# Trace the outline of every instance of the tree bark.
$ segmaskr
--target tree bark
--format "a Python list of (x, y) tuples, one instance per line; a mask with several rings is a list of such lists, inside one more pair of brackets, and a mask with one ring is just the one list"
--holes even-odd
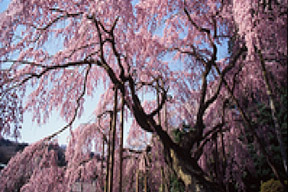
[(164, 146), (164, 151), (167, 161), (170, 166), (175, 172), (178, 177), (185, 183), (186, 191), (191, 192), (213, 192), (217, 191), (218, 192), (222, 191), (221, 187), (216, 183), (210, 180), (208, 177), (199, 166), (196, 159), (193, 159), (190, 154), (189, 150), (183, 148), (173, 142), (170, 137), (166, 132), (162, 130), (161, 126), (155, 124), (157, 123), (151, 118), (149, 123), (154, 124), (156, 132)]
[(105, 142), (104, 137), (103, 135), (102, 144), (102, 151), (101, 164), (101, 168), (100, 173), (101, 171), (101, 187), (104, 186), (104, 160), (105, 146)]
[(111, 118), (110, 121), (109, 136), (109, 141), (107, 143), (107, 152), (106, 167), (106, 171), (105, 186), (105, 190), (103, 191), (108, 192), (109, 180), (110, 163), (109, 160), (110, 162), (110, 157), (111, 153), (110, 155), (111, 140), (112, 124), (112, 116), (109, 117)]
[[(192, 158), (189, 149), (184, 148), (177, 144), (173, 142), (173, 141), (166, 131), (163, 130), (161, 125), (156, 123), (154, 118), (163, 107), (167, 98), (166, 92), (162, 87), (161, 100), (160, 104), (155, 110), (148, 114), (145, 111), (136, 92), (135, 83), (131, 75), (127, 77), (127, 78), (131, 95), (132, 105), (130, 101), (127, 106), (133, 114), (139, 126), (144, 130), (151, 133), (156, 133), (160, 139), (163, 144), (166, 155), (170, 165), (174, 170), (179, 178), (181, 178), (189, 192), (197, 191), (204, 192), (208, 192), (221, 191), (218, 185), (210, 180), (204, 173), (197, 163), (197, 160)], [(123, 94), (125, 93), (125, 89), (124, 84), (120, 83), (114, 73), (114, 72), (109, 69), (107, 69), (110, 77), (114, 84), (121, 92)]]
[(115, 145), (116, 127), (117, 114), (118, 94), (118, 88), (117, 86), (115, 87), (114, 100), (113, 118), (112, 125), (112, 139), (110, 143), (111, 145), (110, 150), (111, 148), (110, 153), (109, 164), (110, 164), (109, 168), (108, 191), (109, 192), (113, 192), (113, 180), (114, 162)]
[(161, 192), (168, 192), (168, 187), (166, 182), (165, 173), (164, 167), (161, 167)]
[[(219, 185), (209, 180), (197, 163), (197, 161), (191, 157), (189, 149), (184, 148), (177, 144), (173, 142), (173, 141), (166, 131), (163, 130), (161, 125), (156, 123), (154, 116), (157, 115), (163, 105), (163, 100), (166, 100), (166, 94), (162, 94), (161, 101), (162, 105), (158, 105), (156, 113), (151, 114), (146, 114), (136, 93), (134, 80), (130, 76), (129, 81), (129, 85), (132, 95), (133, 105), (128, 106), (134, 115), (137, 122), (140, 127), (144, 130), (149, 132), (156, 133), (162, 143), (164, 147), (164, 152), (170, 167), (174, 170), (178, 177), (185, 183), (186, 189), (190, 192), (210, 192), (221, 191)], [(119, 90), (124, 92), (124, 88)]]
[(137, 186), (135, 186), (136, 190), (136, 192), (139, 192), (139, 171), (137, 168), (136, 173), (136, 177), (135, 175), (136, 179), (135, 185)]
[(120, 171), (119, 180), (119, 192), (122, 192), (122, 179), (123, 175), (122, 177), (123, 172), (122, 174), (123, 166), (123, 138), (124, 134), (123, 136), (124, 128), (124, 96), (122, 93), (121, 100), (121, 108), (120, 125), (120, 147), (119, 154), (120, 162), (119, 173)]
[[(189, 159), (183, 159), (182, 155), (178, 152), (173, 149), (170, 149), (170, 156), (172, 160), (172, 166), (178, 177), (184, 182), (185, 186), (185, 191), (190, 192), (213, 192), (217, 191), (219, 192), (223, 190), (215, 183), (211, 181), (209, 181), (209, 178), (205, 176), (204, 172), (198, 166), (193, 160), (192, 157), (189, 161)], [(191, 161), (190, 163), (188, 162)]]
[(145, 165), (144, 176), (144, 192), (148, 192), (148, 188), (147, 183), (148, 185), (147, 180), (147, 174), (146, 167)]

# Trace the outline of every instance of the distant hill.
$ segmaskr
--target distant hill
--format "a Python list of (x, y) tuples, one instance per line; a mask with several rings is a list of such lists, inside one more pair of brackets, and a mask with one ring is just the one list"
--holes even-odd
[(19, 143), (15, 142), (2, 138), (0, 140), (0, 164), (7, 164), (12, 157), (19, 151), (21, 151), (29, 144), (23, 143)]

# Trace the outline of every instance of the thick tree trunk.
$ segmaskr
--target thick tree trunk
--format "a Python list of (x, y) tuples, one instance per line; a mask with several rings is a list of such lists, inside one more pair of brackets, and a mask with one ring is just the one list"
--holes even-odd
[(221, 188), (215, 183), (214, 183), (210, 181), (209, 180), (207, 176), (206, 178), (204, 173), (197, 164), (192, 158), (187, 159), (183, 159), (182, 155), (178, 152), (173, 149), (170, 149), (170, 154), (171, 162), (173, 169), (176, 173), (179, 178), (184, 182), (185, 186), (185, 191), (190, 192), (216, 192), (214, 191), (220, 192)]
[[(170, 166), (175, 172), (179, 178), (183, 181), (186, 187), (186, 191), (193, 192), (220, 192), (221, 188), (217, 184), (210, 181), (208, 177), (205, 177), (205, 175), (201, 168), (198, 165), (196, 160), (191, 157), (189, 149), (184, 148), (177, 144), (173, 142), (173, 141), (166, 131), (163, 130), (160, 122), (156, 123), (154, 116), (157, 115), (162, 108), (163, 107), (163, 103), (166, 99), (166, 94), (162, 95), (161, 99), (162, 101), (160, 105), (158, 104), (157, 110), (156, 110), (149, 114), (146, 114), (136, 93), (134, 80), (130, 76), (129, 80), (129, 84), (132, 95), (133, 105), (128, 105), (136, 120), (139, 126), (144, 130), (149, 132), (156, 133), (160, 139), (164, 147), (165, 155)], [(123, 94), (124, 92), (124, 88), (120, 89)]]
[(181, 147), (173, 142), (167, 133), (167, 132), (163, 131), (160, 126), (155, 125), (155, 129), (160, 139), (164, 146), (164, 151), (167, 161), (170, 166), (175, 172), (178, 177), (182, 180), (185, 185), (187, 192), (215, 192), (215, 191), (219, 192), (223, 191), (219, 185), (209, 179), (202, 170), (197, 163), (197, 160), (192, 158), (189, 151), (186, 149)]

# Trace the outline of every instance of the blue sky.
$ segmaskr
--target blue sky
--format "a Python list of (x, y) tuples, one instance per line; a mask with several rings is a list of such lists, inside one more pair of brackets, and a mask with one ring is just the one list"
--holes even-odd
[[(39, 125), (35, 122), (32, 121), (32, 113), (28, 112), (25, 112), (24, 117), (23, 128), (21, 131), (21, 139), (18, 140), (21, 141), (30, 143), (38, 141), (40, 139), (52, 134), (66, 125), (66, 123), (60, 116), (58, 111), (53, 111), (51, 112), (51, 116), (50, 118), (46, 124)], [(86, 123), (90, 122), (94, 119), (93, 112), (97, 103), (98, 103), (99, 95), (97, 95), (93, 98), (87, 97), (85, 102), (84, 107), (85, 108), (84, 113), (80, 119), (76, 119), (76, 120), (73, 125), (74, 129), (82, 123)], [(60, 134), (57, 138), (60, 144), (66, 144), (67, 142), (67, 136), (69, 136), (69, 129), (67, 129), (67, 130)]]

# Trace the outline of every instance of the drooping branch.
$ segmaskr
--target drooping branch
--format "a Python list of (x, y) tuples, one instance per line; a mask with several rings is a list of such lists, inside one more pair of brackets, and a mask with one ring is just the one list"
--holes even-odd
[[(35, 25), (31, 25), (29, 26), (33, 26), (33, 27), (38, 30), (45, 31), (49, 28), (54, 24), (58, 22), (59, 20), (68, 18), (69, 17), (75, 17), (80, 16), (84, 14), (84, 12), (70, 13), (64, 10), (62, 10), (58, 8), (50, 8), (51, 12), (52, 11), (58, 12), (63, 14), (59, 16), (54, 19), (44, 26), (40, 27), (34, 26)], [(29, 25), (29, 23), (27, 24)]]
[(61, 129), (49, 136), (43, 139), (46, 140), (50, 140), (56, 136), (61, 133), (68, 128), (70, 128), (74, 122), (78, 114), (80, 106), (81, 106), (81, 103), (80, 103), (84, 96), (86, 92), (86, 86), (89, 73), (91, 68), (91, 64), (89, 64), (86, 71), (83, 84), (83, 88), (81, 93), (78, 97), (76, 102), (77, 102), (76, 108), (75, 108), (73, 117), (72, 118), (67, 125), (66, 125)]
[[(31, 65), (34, 66), (39, 67), (43, 69), (41, 72), (37, 73), (35, 72), (22, 74), (22, 75), (11, 78), (6, 84), (16, 81), (15, 84), (13, 84), (5, 90), (2, 93), (2, 97), (1, 95), (0, 101), (5, 94), (14, 89), (23, 85), (30, 80), (34, 78), (40, 79), (43, 76), (47, 73), (53, 70), (62, 69), (70, 67), (78, 66), (83, 65), (87, 65), (87, 64), (91, 67), (90, 65), (96, 62), (92, 59), (88, 59), (90, 60), (85, 59), (81, 61), (69, 62), (62, 64), (49, 66), (39, 63), (22, 60), (23, 61), (8, 60), (4, 62), (9, 62), (13, 61), (18, 63)], [(22, 78), (24, 79), (20, 80), (18, 80)]]
[[(45, 66), (44, 64), (40, 64), (32, 62), (24, 61), (16, 61), (14, 62), (19, 62), (23, 64), (27, 64), (43, 68), (43, 70), (39, 73), (29, 73), (23, 74), (28, 76), (14, 85), (6, 89), (1, 95), (0, 101), (4, 96), (4, 94), (6, 94), (13, 89), (21, 86), (33, 78), (37, 78), (39, 79), (45, 74), (48, 72), (53, 70), (67, 68), (72, 66), (87, 65), (88, 65), (85, 75), (83, 84), (83, 88), (81, 93), (78, 97), (76, 101), (76, 106), (73, 117), (72, 118), (65, 126), (56, 132), (51, 135), (46, 137), (42, 140), (46, 141), (50, 140), (67, 129), (71, 127), (75, 120), (78, 114), (79, 110), (81, 104), (80, 103), (84, 96), (86, 92), (87, 81), (90, 70), (92, 66), (91, 61), (83, 60), (84, 61), (73, 62), (69, 62), (61, 65), (49, 66)], [(15, 77), (10, 80), (11, 83), (15, 80), (13, 79), (17, 79), (20, 77)]]
[[(73, 18), (78, 17), (84, 14), (84, 12), (70, 13), (64, 10), (62, 10), (58, 8), (50, 8), (50, 11), (54, 11), (62, 14), (58, 16), (57, 17), (46, 24), (47, 25), (41, 26), (37, 26), (31, 23), (28, 23), (24, 22), (24, 25), (30, 26), (38, 31), (43, 32), (48, 32), (46, 31), (54, 25), (58, 23), (58, 22), (68, 18)], [(27, 42), (34, 43), (40, 39), (41, 35), (43, 35), (43, 33), (38, 33), (38, 35), (32, 40)]]

